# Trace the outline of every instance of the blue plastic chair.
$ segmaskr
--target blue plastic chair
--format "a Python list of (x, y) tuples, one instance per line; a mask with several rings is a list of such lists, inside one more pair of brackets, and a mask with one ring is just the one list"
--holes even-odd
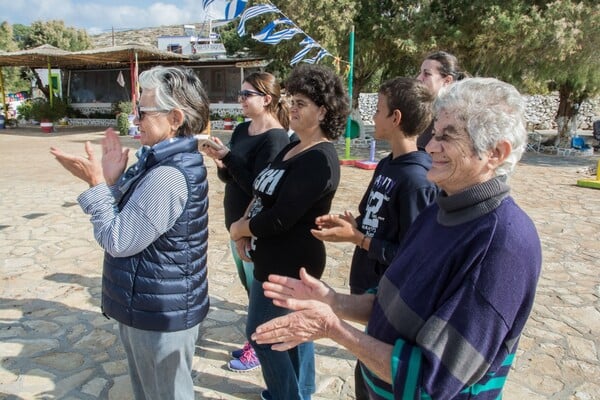
[(581, 150), (585, 150), (590, 148), (590, 146), (586, 144), (584, 138), (583, 138), (579, 136), (573, 136), (571, 140), (571, 147), (574, 149)]

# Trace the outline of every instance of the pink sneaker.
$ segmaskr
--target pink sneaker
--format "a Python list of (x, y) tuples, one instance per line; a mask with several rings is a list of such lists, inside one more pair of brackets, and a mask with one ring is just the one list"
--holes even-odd
[(260, 367), (260, 362), (257, 357), (253, 348), (249, 345), (249, 349), (242, 354), (239, 359), (234, 359), (228, 362), (228, 367), (231, 371), (238, 372), (246, 372), (251, 371)]
[(232, 358), (238, 359), (246, 352), (250, 349), (251, 349), (251, 346), (249, 342), (245, 342), (245, 343), (242, 348), (234, 350), (231, 353)]

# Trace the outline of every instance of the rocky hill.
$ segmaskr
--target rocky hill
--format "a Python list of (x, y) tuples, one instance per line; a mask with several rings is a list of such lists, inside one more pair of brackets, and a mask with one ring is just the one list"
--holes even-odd
[[(133, 43), (145, 45), (157, 46), (157, 38), (161, 36), (177, 36), (184, 35), (184, 30), (183, 25), (172, 25), (168, 26), (153, 27), (138, 29), (115, 31), (111, 31), (104, 33), (90, 36), (94, 48), (98, 48), (122, 45)], [(196, 26), (196, 32), (208, 31), (208, 24), (202, 23), (190, 23)]]

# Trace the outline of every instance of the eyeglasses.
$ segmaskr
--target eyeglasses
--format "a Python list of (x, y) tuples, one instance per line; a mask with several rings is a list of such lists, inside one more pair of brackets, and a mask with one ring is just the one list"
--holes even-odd
[(143, 107), (138, 104), (136, 106), (137, 117), (139, 121), (142, 121), (145, 116), (145, 114), (150, 113), (167, 113), (171, 110), (162, 109), (155, 107)]
[(247, 100), (248, 97), (255, 96), (261, 96), (261, 97), (265, 96), (265, 94), (260, 92), (249, 90), (242, 90), (238, 92), (238, 100), (243, 101)]

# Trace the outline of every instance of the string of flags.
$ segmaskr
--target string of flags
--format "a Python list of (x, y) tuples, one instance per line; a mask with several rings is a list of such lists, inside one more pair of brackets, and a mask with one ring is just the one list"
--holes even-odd
[[(240, 17), (237, 32), (240, 37), (247, 35), (246, 26), (247, 21), (258, 16), (270, 13), (278, 14), (277, 18), (268, 23), (260, 32), (250, 35), (253, 39), (265, 44), (271, 45), (275, 45), (285, 40), (289, 40), (299, 35), (303, 35), (304, 37), (299, 44), (302, 48), (291, 58), (290, 65), (293, 66), (300, 62), (312, 64), (317, 63), (325, 57), (329, 56), (334, 58), (333, 64), (339, 69), (340, 62), (344, 62), (338, 57), (335, 57), (298, 27), (295, 23), (288, 18), (274, 5), (270, 3), (252, 6), (245, 9), (247, 0), (229, 0), (223, 5), (221, 2), (222, 14), (226, 17), (223, 19), (230, 20)], [(202, 0), (202, 5), (207, 15), (209, 7), (213, 8), (218, 7), (217, 0)], [(313, 53), (312, 57), (308, 56)]]

